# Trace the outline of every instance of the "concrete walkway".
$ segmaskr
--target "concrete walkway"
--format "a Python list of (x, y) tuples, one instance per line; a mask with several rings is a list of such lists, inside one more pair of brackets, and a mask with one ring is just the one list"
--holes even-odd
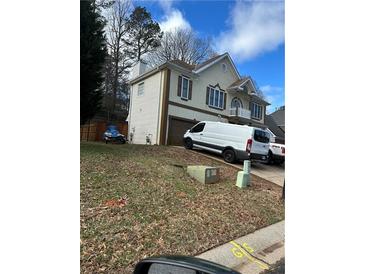
[(212, 261), (236, 270), (245, 274), (257, 274), (267, 269), (282, 258), (284, 258), (284, 235), (285, 221), (282, 221), (275, 224), (259, 230), (218, 247), (198, 255), (197, 257)]

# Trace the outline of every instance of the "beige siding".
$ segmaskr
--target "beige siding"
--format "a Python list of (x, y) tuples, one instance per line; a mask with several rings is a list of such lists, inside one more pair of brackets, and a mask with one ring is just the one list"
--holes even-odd
[[(215, 113), (217, 115), (224, 115), (228, 117), (232, 99), (236, 97), (240, 98), (245, 109), (249, 109), (249, 105), (248, 96), (245, 96), (243, 93), (227, 92), (226, 110), (219, 110), (209, 107), (206, 103), (206, 86), (219, 84), (221, 89), (225, 90), (234, 82), (238, 80), (238, 79), (234, 72), (234, 68), (230, 66), (227, 57), (221, 61), (211, 67), (200, 73), (198, 77), (190, 78), (193, 82), (192, 96), (192, 100), (186, 101), (177, 96), (178, 76), (184, 74), (175, 70), (171, 70), (170, 91), (169, 100), (178, 103), (201, 109)], [(184, 118), (191, 119), (191, 111), (187, 109), (181, 109), (178, 116)], [(223, 73), (222, 67), (222, 63), (227, 64), (227, 71)], [(214, 117), (212, 114), (207, 117)], [(202, 120), (197, 118), (196, 118), (196, 120)]]
[[(134, 130), (133, 144), (146, 144), (146, 134), (152, 134), (152, 144), (158, 144), (158, 135), (160, 124), (161, 88), (163, 81), (163, 76), (162, 72), (158, 72), (150, 77), (131, 86), (131, 104), (129, 118), (129, 135)], [(144, 94), (139, 96), (138, 95), (138, 84), (142, 83), (144, 81)]]
[(205, 113), (199, 112), (193, 110), (187, 109), (172, 105), (169, 105), (168, 115), (185, 118), (185, 119), (201, 121), (214, 121), (227, 122), (227, 119), (217, 117), (219, 116), (217, 115), (210, 115)]

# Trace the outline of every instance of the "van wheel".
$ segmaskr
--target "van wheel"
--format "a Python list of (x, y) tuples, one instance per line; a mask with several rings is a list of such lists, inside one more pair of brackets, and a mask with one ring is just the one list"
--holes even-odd
[(224, 161), (228, 162), (229, 163), (234, 163), (236, 160), (235, 152), (231, 149), (226, 149), (223, 153), (223, 157)]
[(269, 165), (273, 163), (273, 158), (271, 150), (269, 150), (267, 161), (267, 165), (268, 163)]
[(184, 141), (184, 145), (186, 149), (192, 149), (193, 147), (193, 143), (191, 138), (186, 138)]

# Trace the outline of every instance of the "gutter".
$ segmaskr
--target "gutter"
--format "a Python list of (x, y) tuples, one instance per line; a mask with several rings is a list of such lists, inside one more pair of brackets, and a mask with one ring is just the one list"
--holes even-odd
[(151, 70), (146, 72), (143, 74), (129, 81), (128, 84), (131, 85), (140, 81), (158, 72), (167, 67), (167, 63), (165, 63)]
[(192, 76), (193, 75), (197, 75), (194, 72), (185, 68), (172, 63), (168, 61), (169, 62), (166, 62), (161, 65), (160, 65), (153, 69), (148, 71), (141, 75), (133, 79), (128, 82), (129, 85), (132, 85), (162, 70), (166, 68), (173, 68), (181, 70), (185, 72), (186, 72)]

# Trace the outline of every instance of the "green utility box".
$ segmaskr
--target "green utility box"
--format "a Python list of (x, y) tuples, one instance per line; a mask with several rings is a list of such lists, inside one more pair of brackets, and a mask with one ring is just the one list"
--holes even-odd
[(237, 179), (236, 184), (237, 187), (242, 188), (246, 187), (250, 185), (250, 174), (248, 174), (243, 171), (239, 171), (237, 175)]
[(244, 162), (243, 171), (239, 171), (237, 174), (236, 186), (240, 188), (244, 188), (251, 185), (250, 177), (251, 163), (249, 160), (245, 160)]
[(188, 166), (187, 169), (188, 174), (192, 177), (201, 182), (205, 184), (210, 183), (214, 183), (218, 181), (219, 179), (219, 168), (217, 167), (203, 166)]

